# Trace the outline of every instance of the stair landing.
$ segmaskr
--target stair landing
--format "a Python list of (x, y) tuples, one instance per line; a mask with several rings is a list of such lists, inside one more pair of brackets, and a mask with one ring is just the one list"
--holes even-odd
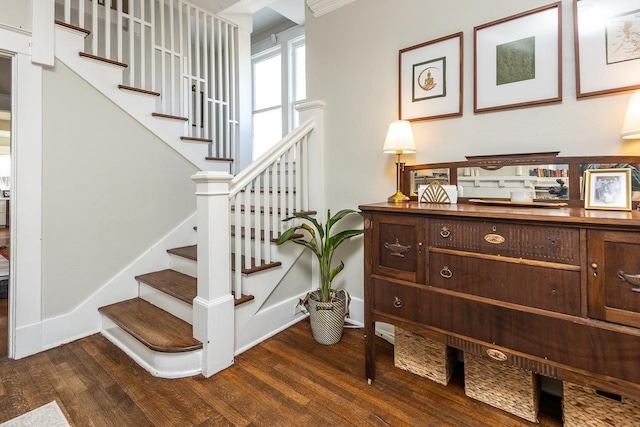
[(194, 338), (192, 326), (163, 310), (139, 298), (135, 298), (99, 308), (99, 311), (110, 319), (121, 328), (134, 337), (150, 349), (156, 351), (170, 353), (186, 352), (201, 349), (203, 344)]

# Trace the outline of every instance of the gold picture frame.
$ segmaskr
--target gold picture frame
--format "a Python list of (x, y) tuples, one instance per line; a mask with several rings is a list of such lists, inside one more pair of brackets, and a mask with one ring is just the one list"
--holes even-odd
[(620, 168), (618, 169), (590, 169), (585, 171), (585, 209), (616, 210), (630, 211), (632, 209), (631, 192), (631, 168)]

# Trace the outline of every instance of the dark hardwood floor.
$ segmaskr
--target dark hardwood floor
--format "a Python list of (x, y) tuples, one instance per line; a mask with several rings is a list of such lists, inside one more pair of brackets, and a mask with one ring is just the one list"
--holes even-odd
[[(6, 359), (0, 360), (0, 423), (55, 400), (73, 426), (210, 426), (217, 425), (272, 426), (322, 425), (339, 426), (516, 426), (536, 425), (466, 397), (464, 393), (462, 368), (459, 364), (451, 383), (445, 387), (393, 367), (393, 347), (378, 338), (377, 378), (370, 387), (364, 377), (364, 343), (362, 330), (346, 330), (342, 342), (333, 346), (318, 345), (313, 341), (308, 321), (304, 321), (238, 356), (232, 367), (208, 379), (198, 376), (186, 379), (170, 380), (154, 378), (99, 334), (17, 361)], [(559, 399), (543, 394), (539, 426), (561, 426)]]

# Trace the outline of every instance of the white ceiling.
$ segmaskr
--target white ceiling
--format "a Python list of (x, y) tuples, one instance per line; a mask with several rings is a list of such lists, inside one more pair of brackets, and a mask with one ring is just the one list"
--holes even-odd
[(253, 33), (261, 32), (289, 21), (299, 25), (304, 25), (305, 19), (305, 0), (191, 0), (191, 2), (209, 11), (223, 16), (226, 14), (249, 14), (253, 16)]

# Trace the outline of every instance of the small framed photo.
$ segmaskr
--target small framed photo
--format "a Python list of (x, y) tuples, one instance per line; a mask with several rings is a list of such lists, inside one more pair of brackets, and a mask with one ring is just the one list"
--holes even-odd
[(474, 28), (474, 112), (478, 113), (511, 108), (558, 102), (562, 101), (562, 56), (561, 1), (552, 4), (482, 25)]
[(462, 72), (463, 32), (444, 37), (400, 50), (399, 55), (399, 116), (401, 120), (415, 121), (458, 116), (462, 116), (462, 97), (463, 89)]
[(578, 98), (601, 95), (609, 93), (640, 89), (640, 50), (639, 46), (640, 24), (640, 5), (635, 0), (574, 0), (574, 41), (576, 56), (576, 81)]
[(10, 196), (10, 190), (2, 190), (2, 197), (5, 198), (9, 198)]
[(585, 171), (585, 209), (624, 210), (628, 211), (632, 209), (631, 194), (631, 168), (623, 168), (619, 169), (590, 169)]

